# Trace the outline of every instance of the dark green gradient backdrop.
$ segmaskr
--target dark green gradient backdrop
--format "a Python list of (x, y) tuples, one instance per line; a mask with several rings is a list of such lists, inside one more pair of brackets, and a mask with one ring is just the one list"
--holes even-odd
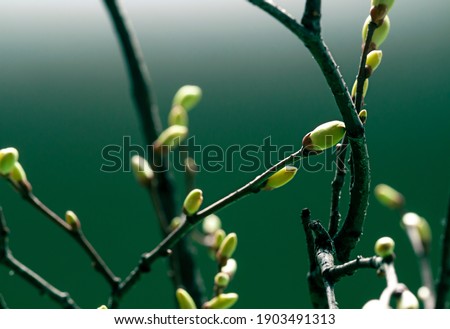
[[(108, 144), (120, 144), (123, 136), (131, 136), (135, 143), (141, 143), (139, 126), (130, 97), (127, 77), (114, 33), (101, 1), (62, 1), (0, 0), (0, 147), (15, 146), (20, 150), (21, 160), (38, 196), (60, 214), (72, 208), (81, 218), (85, 233), (117, 274), (124, 277), (137, 262), (141, 253), (152, 248), (161, 239), (150, 202), (130, 173), (100, 173), (102, 147)], [(151, 72), (165, 124), (173, 93), (183, 84), (196, 84), (202, 87), (205, 97), (190, 117), (190, 130), (200, 145), (260, 144), (268, 135), (276, 145), (299, 145), (304, 134), (322, 122), (340, 118), (333, 97), (310, 54), (293, 35), (267, 15), (243, 0), (137, 1), (123, 1), (133, 22)], [(407, 198), (407, 207), (427, 218), (435, 232), (432, 265), (437, 268), (440, 224), (446, 210), (449, 192), (449, 107), (450, 101), (448, 57), (449, 1), (397, 1), (391, 15), (391, 35), (383, 46), (383, 63), (371, 80), (367, 101), (368, 116), (367, 133), (372, 172), (372, 187), (383, 181), (401, 190)], [(302, 207), (310, 207), (315, 218), (328, 218), (332, 172), (309, 173), (301, 170), (293, 182), (282, 189), (250, 197), (220, 212), (226, 230), (238, 232), (239, 246), (236, 255), (240, 268), (230, 290), (240, 293), (239, 308), (310, 308), (306, 280), (307, 262), (299, 215)], [(101, 277), (91, 269), (86, 255), (61, 231), (27, 204), (4, 182), (0, 182), (0, 203), (3, 207), (11, 230), (11, 246), (16, 256), (59, 288), (70, 292), (82, 307), (93, 308), (105, 303), (109, 290)], [(323, 35), (350, 86), (354, 83), (360, 51), (360, 29), (369, 9), (369, 0), (323, 1)], [(416, 262), (395, 214), (383, 208), (371, 197), (364, 235), (354, 254), (371, 255), (374, 241), (381, 236), (390, 235), (397, 240), (398, 276), (415, 292), (420, 285)], [(122, 301), (125, 308), (173, 308), (173, 290), (166, 276), (166, 261), (158, 261), (153, 270)], [(369, 270), (343, 280), (336, 288), (341, 308), (356, 308), (380, 294), (385, 283)], [(12, 308), (50, 308), (58, 306), (4, 268), (0, 266), (0, 291)], [(198, 183), (208, 204), (249, 180), (255, 174), (223, 171), (214, 174), (200, 173)], [(198, 257), (210, 290), (215, 267), (201, 248)], [(295, 14), (302, 13), (304, 1), (279, 1)]]

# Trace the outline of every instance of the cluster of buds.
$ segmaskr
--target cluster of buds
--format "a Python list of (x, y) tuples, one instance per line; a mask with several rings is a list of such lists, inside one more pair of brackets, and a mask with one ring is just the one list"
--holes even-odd
[(7, 147), (9, 148), (0, 149), (0, 175), (8, 178), (16, 185), (27, 190), (27, 191), (31, 191), (32, 187), (27, 178), (26, 173), (22, 166), (18, 161), (19, 157), (19, 153), (16, 148), (12, 147)]

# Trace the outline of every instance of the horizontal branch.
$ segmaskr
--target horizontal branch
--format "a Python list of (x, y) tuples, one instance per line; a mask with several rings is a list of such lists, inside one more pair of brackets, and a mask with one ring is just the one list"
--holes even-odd
[(357, 258), (344, 264), (334, 266), (334, 267), (327, 270), (324, 274), (329, 281), (335, 282), (345, 276), (349, 276), (354, 274), (357, 270), (366, 268), (373, 269), (379, 269), (382, 264), (382, 258), (375, 256), (369, 258), (365, 258), (358, 256)]

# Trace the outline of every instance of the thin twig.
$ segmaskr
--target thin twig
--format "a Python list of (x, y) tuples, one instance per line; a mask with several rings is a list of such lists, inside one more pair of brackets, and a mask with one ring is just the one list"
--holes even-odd
[(379, 269), (382, 263), (382, 258), (375, 256), (368, 258), (364, 258), (360, 256), (357, 256), (356, 259), (350, 261), (344, 264), (333, 266), (335, 267), (331, 268), (324, 274), (330, 281), (335, 282), (345, 276), (349, 276), (354, 274), (358, 269), (370, 268), (371, 269)]
[(8, 227), (7, 227), (2, 208), (0, 206), (0, 263), (7, 267), (16, 274), (35, 287), (43, 294), (47, 295), (53, 300), (65, 308), (80, 308), (67, 292), (63, 292), (56, 288), (36, 273), (30, 269), (14, 257), (9, 247), (8, 239), (9, 231)]
[(389, 307), (391, 298), (393, 294), (396, 290), (399, 284), (398, 280), (393, 261), (388, 261), (390, 262), (383, 262), (382, 267), (384, 271), (386, 279), (387, 286), (383, 291), (379, 299), (386, 307)]
[(437, 293), (436, 303), (435, 308), (442, 309), (446, 307), (446, 300), (448, 292), (450, 288), (450, 202), (449, 200), (448, 208), (447, 217), (444, 224), (444, 230), (442, 236), (442, 252), (440, 269), (439, 278), (436, 289)]
[(136, 283), (143, 273), (149, 272), (154, 261), (159, 258), (167, 256), (168, 251), (174, 246), (208, 215), (215, 213), (236, 201), (250, 194), (259, 192), (261, 187), (270, 176), (274, 173), (287, 165), (295, 163), (299, 161), (303, 155), (303, 149), (300, 149), (268, 169), (240, 188), (193, 215), (187, 217), (179, 227), (173, 231), (151, 251), (142, 255), (138, 264), (120, 284), (118, 289), (114, 292), (110, 299), (110, 305), (113, 305)]
[(2, 294), (0, 294), (0, 309), (9, 309), (9, 308)]
[[(103, 0), (113, 23), (125, 60), (129, 75), (133, 98), (140, 120), (145, 139), (147, 145), (152, 145), (162, 130), (162, 127), (155, 95), (152, 87), (149, 71), (145, 63), (138, 40), (129, 21), (117, 0)], [(170, 261), (172, 278), (176, 288), (180, 285), (184, 286), (199, 305), (206, 301), (202, 279), (194, 260), (191, 242), (183, 240), (174, 248)], [(166, 232), (171, 220), (176, 216), (175, 190), (172, 177), (168, 169), (168, 158), (155, 156), (151, 160), (149, 155), (149, 162), (156, 174), (155, 191), (150, 191), (162, 230)]]
[(94, 267), (104, 278), (109, 284), (114, 291), (117, 287), (119, 281), (120, 283), (120, 278), (115, 275), (107, 265), (106, 263), (91, 244), (84, 234), (81, 229), (75, 230), (62, 218), (59, 216), (48, 207), (37, 197), (33, 193), (28, 187), (21, 184), (16, 184), (12, 179), (8, 178), (9, 181), (14, 188), (21, 194), (24, 199), (67, 233), (75, 240), (91, 259)]
[(348, 261), (351, 251), (356, 245), (362, 233), (368, 202), (370, 178), (369, 159), (364, 131), (364, 127), (361, 122), (350, 94), (343, 78), (336, 63), (327, 47), (319, 34), (309, 30), (278, 6), (274, 5), (272, 1), (258, 0), (247, 0), (262, 9), (275, 18), (298, 37), (310, 51), (316, 61), (321, 69), (326, 80), (332, 92), (345, 124), (347, 134), (355, 161), (355, 183), (350, 191), (351, 195), (349, 209), (343, 227), (338, 233), (336, 237), (335, 244), (339, 248), (337, 256), (339, 261), (343, 262)]

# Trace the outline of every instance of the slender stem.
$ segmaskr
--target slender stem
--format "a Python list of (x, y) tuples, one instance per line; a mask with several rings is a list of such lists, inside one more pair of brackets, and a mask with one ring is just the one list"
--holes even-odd
[(445, 308), (446, 300), (447, 295), (450, 288), (450, 202), (449, 200), (448, 208), (447, 217), (444, 224), (444, 230), (442, 236), (442, 252), (440, 269), (439, 278), (436, 289), (437, 293), (436, 303), (435, 307), (438, 309), (442, 309)]
[(345, 176), (347, 171), (345, 163), (347, 151), (348, 139), (346, 135), (343, 141), (339, 146), (336, 146), (336, 169), (334, 178), (331, 184), (332, 186), (332, 196), (331, 201), (330, 220), (328, 230), (330, 236), (334, 237), (338, 230), (341, 217), (339, 209), (339, 205), (341, 196), (341, 191), (343, 186), (345, 182)]
[(9, 308), (2, 294), (0, 294), (0, 309), (9, 309)]
[(142, 255), (138, 264), (120, 284), (117, 290), (111, 296), (109, 304), (114, 306), (126, 292), (136, 283), (143, 273), (150, 271), (152, 265), (154, 261), (161, 257), (167, 256), (167, 251), (171, 249), (197, 225), (205, 217), (222, 209), (249, 194), (259, 192), (260, 188), (271, 175), (285, 166), (291, 164), (298, 162), (301, 158), (303, 154), (303, 149), (300, 149), (276, 164), (240, 188), (193, 215), (187, 217), (183, 224), (173, 231), (166, 237), (151, 251)]
[(0, 263), (2, 264), (11, 270), (16, 274), (35, 287), (42, 293), (48, 295), (53, 300), (65, 308), (79, 308), (78, 306), (68, 293), (60, 291), (36, 273), (30, 269), (14, 257), (9, 247), (9, 243), (8, 239), (9, 231), (7, 227), (2, 208), (0, 208)]
[(22, 196), (25, 200), (42, 213), (53, 222), (56, 224), (72, 237), (88, 255), (94, 264), (94, 268), (98, 271), (111, 286), (112, 290), (116, 290), (120, 278), (114, 274), (85, 236), (81, 230), (75, 231), (72, 228), (66, 221), (59, 216), (48, 207), (37, 197), (33, 193), (28, 187), (21, 184), (17, 184), (8, 178), (9, 181), (12, 185)]
[[(145, 63), (138, 40), (129, 21), (117, 0), (103, 0), (111, 19), (118, 37), (128, 71), (134, 102), (140, 118), (141, 125), (147, 145), (152, 145), (160, 133), (162, 128), (159, 112), (148, 69)], [(205, 301), (204, 286), (198, 268), (195, 264), (190, 241), (182, 240), (175, 248), (170, 261), (171, 267), (170, 273), (174, 275), (173, 280), (177, 288), (181, 283), (188, 291), (199, 306)], [(173, 179), (168, 169), (168, 157), (155, 157), (149, 161), (156, 174), (156, 193), (150, 192), (154, 199), (154, 203), (157, 210), (162, 231), (166, 231), (177, 211)]]
[(384, 270), (385, 275), (387, 284), (387, 286), (383, 291), (381, 295), (379, 300), (388, 307), (389, 307), (390, 302), (392, 295), (396, 290), (399, 284), (397, 276), (393, 262), (383, 262), (382, 266)]

